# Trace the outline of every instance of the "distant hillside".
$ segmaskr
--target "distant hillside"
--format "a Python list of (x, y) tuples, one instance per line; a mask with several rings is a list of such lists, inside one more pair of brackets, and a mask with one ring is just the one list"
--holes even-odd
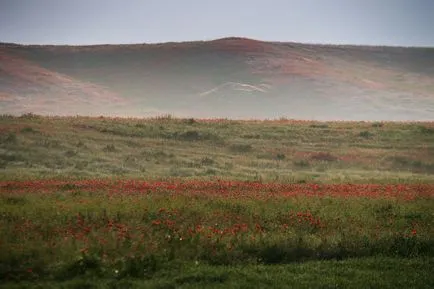
[(276, 118), (280, 117), (325, 120), (434, 120), (434, 48), (418, 48), (340, 46), (266, 42), (242, 38), (225, 38), (212, 41), (153, 44), (79, 46), (24, 46), (13, 44), (0, 44), (0, 114), (19, 114), (30, 112), (37, 114), (147, 116), (170, 113), (178, 116), (244, 118)]

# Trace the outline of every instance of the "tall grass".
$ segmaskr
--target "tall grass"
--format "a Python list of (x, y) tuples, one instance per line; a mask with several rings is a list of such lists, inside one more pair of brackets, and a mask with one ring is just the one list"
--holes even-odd
[[(164, 178), (176, 175), (191, 177), (207, 177), (211, 175), (226, 178), (250, 180), (259, 178), (270, 181), (277, 179), (282, 182), (293, 180), (318, 183), (355, 182), (433, 182), (434, 150), (434, 134), (430, 133), (433, 128), (432, 123), (377, 123), (344, 122), (328, 123), (287, 121), (244, 121), (181, 119), (166, 116), (153, 119), (93, 118), (85, 117), (43, 117), (32, 115), (25, 115), (21, 117), (0, 117), (0, 166), (2, 170), (1, 179), (45, 178), (51, 175), (70, 178), (97, 177), (117, 177), (121, 171), (124, 178)], [(165, 158), (152, 152), (161, 151), (170, 157)], [(212, 158), (214, 163), (200, 162), (204, 158)], [(191, 163), (199, 164), (192, 170)]]
[[(248, 189), (249, 185), (240, 190), (215, 183), (211, 186), (201, 188), (201, 183), (188, 185), (190, 189), (173, 189), (169, 186), (154, 186), (139, 192), (126, 182), (116, 187), (96, 190), (83, 188), (79, 183), (54, 186), (38, 187), (39, 193), (22, 193), (13, 183), (3, 186), (0, 201), (2, 216), (0, 222), (0, 276), (6, 280), (33, 278), (36, 274), (41, 278), (56, 278), (64, 280), (90, 274), (103, 277), (118, 272), (119, 278), (151, 276), (157, 272), (174, 264), (234, 265), (281, 264), (313, 260), (340, 260), (359, 257), (434, 257), (434, 218), (431, 212), (434, 207), (433, 197), (418, 195), (421, 189), (413, 188), (416, 198), (384, 197), (375, 198), (351, 196), (351, 192), (345, 197), (323, 195), (309, 197), (304, 194), (321, 188), (305, 186), (306, 191), (271, 193), (276, 189)], [(385, 196), (403, 188), (383, 186), (375, 190), (384, 190)]]

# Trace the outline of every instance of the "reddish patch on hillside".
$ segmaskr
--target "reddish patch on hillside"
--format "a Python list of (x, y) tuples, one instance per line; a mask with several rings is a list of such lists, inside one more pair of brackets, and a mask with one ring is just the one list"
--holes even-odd
[(209, 44), (212, 49), (223, 51), (237, 53), (266, 53), (273, 52), (274, 50), (273, 46), (265, 42), (260, 41), (246, 38), (225, 38), (212, 41)]
[(99, 98), (103, 101), (120, 101), (121, 99), (113, 93), (108, 91), (103, 88), (93, 84), (81, 82), (70, 77), (41, 67), (29, 61), (19, 58), (0, 50), (0, 60), (1, 66), (0, 66), (2, 73), (13, 79), (13, 81), (21, 85), (26, 85), (28, 86), (33, 85), (41, 87), (45, 87), (49, 89), (55, 86), (59, 88), (69, 95), (79, 94), (83, 94), (93, 98)]
[[(0, 49), (0, 74), (4, 76), (7, 81), (0, 89), (4, 90), (0, 94), (0, 101), (4, 101), (13, 102), (15, 107), (22, 111), (29, 111), (37, 113), (52, 110), (55, 106), (57, 112), (61, 113), (70, 109), (72, 105), (77, 107), (82, 106), (103, 106), (112, 103), (122, 103), (123, 101), (120, 97), (106, 89), (97, 85), (80, 81), (66, 75), (48, 70), (33, 63)], [(10, 91), (14, 92), (11, 95)]]
[(4, 92), (0, 92), (0, 101), (11, 101), (13, 100), (13, 96), (12, 96), (9, 94)]
[(307, 77), (326, 73), (327, 69), (325, 64), (314, 56), (307, 53), (297, 48), (293, 48), (283, 47), (267, 42), (244, 38), (225, 38), (209, 42), (208, 47), (214, 50), (242, 55), (246, 58), (246, 62), (250, 65), (252, 73), (262, 75), (269, 78), (267, 79), (274, 83), (280, 78), (286, 78), (290, 75), (309, 76)]

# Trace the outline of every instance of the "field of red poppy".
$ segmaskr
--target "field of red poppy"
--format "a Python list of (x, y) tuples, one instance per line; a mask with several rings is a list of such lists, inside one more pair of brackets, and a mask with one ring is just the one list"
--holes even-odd
[[(434, 185), (411, 184), (407, 185), (287, 184), (214, 180), (200, 181), (178, 179), (169, 181), (107, 180), (62, 181), (54, 180), (30, 181), (4, 181), (0, 183), (2, 213), (0, 230), (1, 274), (3, 281), (26, 280), (54, 280), (58, 282), (94, 276), (107, 280), (129, 280), (144, 279), (148, 282), (171, 280), (171, 289), (186, 282), (196, 286), (208, 282), (223, 285), (228, 277), (207, 280), (204, 276), (196, 277), (202, 270), (221, 270), (222, 266), (249, 268), (259, 270), (273, 264), (292, 266), (300, 263), (349, 261), (358, 258), (362, 261), (401, 260), (432, 265), (434, 256)], [(427, 267), (415, 271), (425, 283), (430, 280)], [(191, 273), (187, 276), (182, 275), (185, 270)], [(413, 285), (420, 281), (408, 280)]]
[(3, 116), (0, 123), (2, 171), (0, 183), (0, 283), (9, 288), (267, 288), (433, 288), (434, 259), (434, 188), (432, 175), (433, 123), (326, 123), (286, 121), (248, 122), (163, 119), (49, 118), (28, 115), (21, 117)]

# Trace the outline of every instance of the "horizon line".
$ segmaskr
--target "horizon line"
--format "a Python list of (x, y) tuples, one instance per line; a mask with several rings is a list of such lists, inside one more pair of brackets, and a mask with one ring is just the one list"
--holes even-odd
[(0, 46), (16, 46), (39, 47), (90, 47), (113, 46), (127, 46), (150, 45), (178, 44), (199, 43), (203, 43), (224, 40), (249, 40), (267, 43), (282, 44), (288, 44), (311, 45), (317, 46), (338, 47), (361, 47), (384, 48), (390, 47), (391, 48), (411, 48), (434, 49), (434, 45), (407, 45), (373, 44), (365, 44), (343, 43), (319, 42), (305, 42), (273, 40), (261, 40), (249, 37), (235, 36), (227, 36), (229, 37), (224, 37), (202, 40), (204, 39), (196, 40), (170, 41), (158, 42), (132, 42), (128, 43), (124, 42), (116, 43), (105, 43), (83, 44), (50, 44), (14, 42), (4, 42), (0, 40)]

